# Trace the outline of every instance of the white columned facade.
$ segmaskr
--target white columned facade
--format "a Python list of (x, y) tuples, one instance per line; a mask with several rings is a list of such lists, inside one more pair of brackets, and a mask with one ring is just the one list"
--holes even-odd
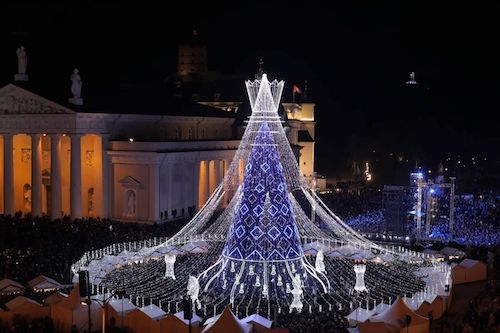
[(82, 217), (82, 197), (81, 190), (82, 186), (81, 167), (81, 134), (72, 134), (71, 137), (71, 161), (70, 184), (70, 213), (72, 219), (77, 219)]
[(51, 205), (50, 210), (51, 214), (51, 219), (56, 219), (61, 218), (62, 214), (62, 199), (61, 176), (61, 162), (60, 149), (61, 135), (57, 134), (50, 136), (51, 148), (50, 180), (51, 188)]
[(159, 164), (150, 164), (149, 169), (149, 191), (150, 189), (149, 198), (149, 221), (158, 221), (160, 216), (159, 213), (160, 207), (159, 203), (160, 197), (159, 171)]
[(102, 217), (106, 218), (110, 216), (109, 211), (110, 213), (110, 190), (112, 182), (111, 182), (109, 161), (107, 151), (109, 143), (109, 139), (108, 135), (101, 135), (102, 155), (102, 201)]
[(35, 217), (43, 215), (42, 214), (42, 155), (41, 138), (41, 134), (31, 134), (31, 144), (32, 148), (31, 165), (31, 206), (32, 210), (31, 214)]
[(13, 134), (4, 134), (3, 136), (4, 148), (3, 146), (4, 160), (3, 158), (4, 166), (3, 182), (4, 186), (3, 192), (4, 208), (4, 215), (14, 215), (14, 179), (13, 156)]

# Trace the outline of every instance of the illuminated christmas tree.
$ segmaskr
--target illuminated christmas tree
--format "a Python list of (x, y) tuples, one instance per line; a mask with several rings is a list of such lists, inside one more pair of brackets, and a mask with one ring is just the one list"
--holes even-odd
[(256, 136), (253, 147), (248, 159), (245, 169), (243, 188), (239, 206), (236, 212), (229, 234), (224, 253), (227, 257), (240, 260), (255, 261), (278, 261), (302, 258), (303, 253), (288, 195), (288, 191), (279, 154), (272, 135), (266, 122), (263, 122)]

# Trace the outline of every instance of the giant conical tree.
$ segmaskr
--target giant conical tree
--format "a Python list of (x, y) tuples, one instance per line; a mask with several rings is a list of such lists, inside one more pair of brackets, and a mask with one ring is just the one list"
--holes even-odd
[(300, 258), (303, 254), (288, 194), (288, 190), (279, 154), (271, 132), (266, 122), (263, 122), (256, 136), (246, 164), (242, 191), (239, 204), (230, 229), (224, 252), (227, 257), (240, 260), (255, 261), (279, 261), (296, 259)]

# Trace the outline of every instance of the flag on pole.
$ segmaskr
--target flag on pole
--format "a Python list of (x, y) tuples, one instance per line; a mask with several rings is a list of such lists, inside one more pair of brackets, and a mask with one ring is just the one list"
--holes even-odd
[(302, 90), (298, 87), (299, 86), (293, 85), (293, 102), (295, 102), (295, 95), (296, 93), (301, 94), (302, 94)]

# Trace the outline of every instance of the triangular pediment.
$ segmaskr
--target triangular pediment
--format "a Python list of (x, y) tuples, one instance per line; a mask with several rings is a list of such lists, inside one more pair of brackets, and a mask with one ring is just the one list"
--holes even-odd
[(125, 177), (119, 181), (120, 184), (125, 185), (134, 186), (138, 186), (142, 185), (138, 180), (130, 176), (126, 176), (128, 177)]
[(51, 101), (45, 98), (13, 84), (8, 84), (0, 89), (0, 115), (35, 114), (74, 114), (75, 112), (68, 108)]

